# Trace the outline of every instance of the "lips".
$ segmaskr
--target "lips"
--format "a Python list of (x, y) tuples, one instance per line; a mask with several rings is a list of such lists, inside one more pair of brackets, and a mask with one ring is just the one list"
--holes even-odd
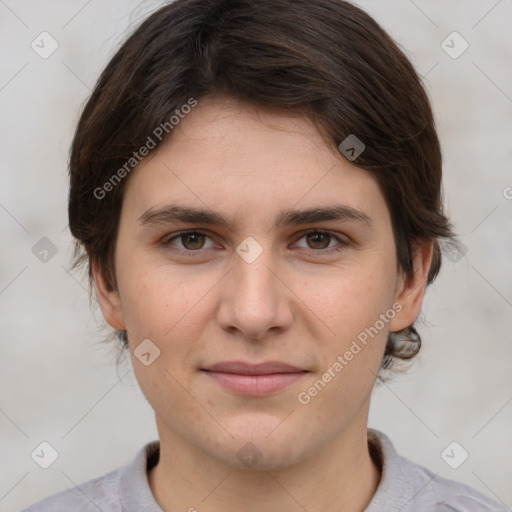
[(276, 361), (272, 361), (256, 364), (252, 364), (239, 361), (229, 361), (215, 364), (202, 369), (206, 376), (211, 379), (225, 389), (239, 395), (258, 397), (273, 394), (287, 387), (309, 372), (289, 364)]
[(273, 361), (256, 364), (245, 363), (240, 361), (232, 361), (228, 362), (223, 362), (215, 364), (205, 369), (205, 370), (210, 371), (246, 375), (266, 375), (278, 373), (297, 373), (305, 371), (289, 364)]

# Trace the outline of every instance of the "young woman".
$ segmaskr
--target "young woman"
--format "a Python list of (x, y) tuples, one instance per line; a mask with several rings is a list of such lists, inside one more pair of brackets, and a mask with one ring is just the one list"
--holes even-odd
[(453, 236), (441, 203), (441, 153), (429, 102), (410, 62), (374, 20), (354, 5), (340, 0), (178, 0), (152, 14), (121, 47), (102, 74), (82, 114), (73, 143), (70, 164), (69, 222), (77, 244), (77, 264), (85, 261), (106, 321), (114, 328), (131, 357), (138, 383), (155, 412), (159, 440), (144, 446), (128, 466), (40, 502), (26, 511), (200, 511), (342, 511), (346, 512), (499, 511), (506, 509), (465, 485), (442, 478), (398, 455), (386, 434), (367, 428), (371, 392), (380, 371), (419, 352), (421, 339), (414, 327), (427, 285), (435, 279), (441, 264), (440, 242)]

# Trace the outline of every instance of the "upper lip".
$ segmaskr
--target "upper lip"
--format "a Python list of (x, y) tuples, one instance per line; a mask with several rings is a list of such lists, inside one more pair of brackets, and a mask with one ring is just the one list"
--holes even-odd
[(275, 361), (270, 361), (257, 364), (253, 364), (240, 361), (229, 361), (225, 362), (221, 362), (202, 369), (208, 371), (248, 375), (265, 375), (279, 373), (293, 373), (303, 372), (307, 371), (283, 362)]

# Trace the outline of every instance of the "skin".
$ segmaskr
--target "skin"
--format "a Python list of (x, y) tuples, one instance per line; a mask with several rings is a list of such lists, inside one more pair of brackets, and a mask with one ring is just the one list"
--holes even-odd
[[(125, 191), (115, 255), (117, 290), (109, 289), (97, 264), (92, 267), (103, 314), (112, 327), (127, 330), (134, 370), (141, 389), (154, 410), (160, 441), (160, 462), (147, 476), (154, 496), (163, 510), (234, 511), (365, 510), (378, 486), (381, 472), (368, 453), (366, 430), (371, 392), (379, 369), (388, 333), (412, 325), (420, 310), (433, 250), (428, 241), (417, 247), (414, 278), (406, 279), (398, 269), (391, 221), (384, 197), (374, 178), (328, 147), (318, 131), (307, 119), (258, 109), (229, 98), (203, 99), (173, 131), (172, 138), (139, 164), (130, 176)], [(274, 359), (308, 371), (286, 388), (263, 397), (240, 396), (218, 385), (200, 368), (229, 359), (257, 363)], [(358, 335), (396, 304), (402, 307), (378, 334), (306, 405), (299, 403), (297, 394), (311, 387), (351, 345)], [(144, 212), (171, 204), (214, 210), (236, 224), (229, 226), (169, 222), (143, 225), (139, 219)], [(343, 219), (273, 227), (278, 214), (282, 209), (302, 209), (344, 204), (368, 215), (370, 222)], [(143, 339), (149, 339), (160, 349), (160, 356), (146, 367), (133, 353)], [(235, 250), (249, 236), (257, 241), (263, 252), (249, 264)], [(253, 467), (246, 466), (236, 453), (250, 441), (262, 456)], [(184, 230), (202, 230), (207, 236), (186, 237), (169, 238)], [(321, 236), (304, 235), (311, 227), (328, 234)]]

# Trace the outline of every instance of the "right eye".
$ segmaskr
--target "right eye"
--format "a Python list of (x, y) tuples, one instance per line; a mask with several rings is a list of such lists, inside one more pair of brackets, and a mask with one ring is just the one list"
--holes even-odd
[[(212, 248), (216, 245), (212, 241), (211, 245), (207, 247), (204, 247), (206, 239), (211, 239), (205, 232), (194, 230), (189, 230), (174, 234), (166, 238), (163, 245), (172, 245), (177, 246), (180, 251), (191, 252), (195, 252), (204, 249)], [(180, 245), (175, 245), (172, 241), (177, 241)]]

